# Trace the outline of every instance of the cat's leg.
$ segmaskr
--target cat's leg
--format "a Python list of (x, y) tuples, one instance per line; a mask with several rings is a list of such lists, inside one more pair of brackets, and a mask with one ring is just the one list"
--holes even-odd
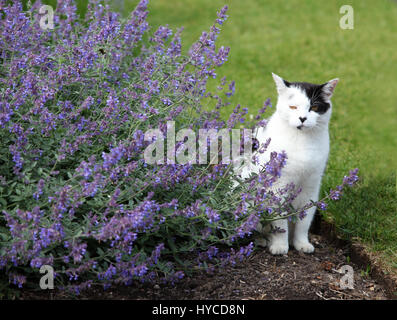
[[(316, 211), (316, 207), (310, 207), (306, 212), (306, 216), (302, 219), (298, 219), (295, 224), (293, 238), (292, 242), (296, 250), (301, 251), (306, 253), (310, 253), (314, 252), (314, 246), (309, 242), (308, 235), (309, 229)], [(302, 208), (306, 204), (311, 202), (309, 201), (317, 201), (319, 193), (321, 179), (313, 177), (309, 183), (302, 187), (302, 191), (294, 201), (292, 205), (296, 208)]]
[(299, 218), (295, 225), (295, 227), (293, 239), (293, 244), (296, 250), (301, 251), (306, 253), (310, 253), (314, 252), (314, 247), (309, 241), (308, 236), (308, 232), (315, 213), (316, 209), (317, 208), (313, 207), (307, 210), (307, 214), (301, 221)]
[(268, 236), (269, 240), (268, 244), (270, 253), (274, 255), (287, 254), (289, 249), (288, 232), (288, 220), (286, 219), (275, 220), (275, 221), (271, 222), (271, 230)]
[[(270, 222), (270, 229), (267, 235), (269, 252), (275, 255), (287, 254), (289, 249), (289, 236), (288, 219), (282, 218), (284, 219), (280, 219)], [(283, 187), (287, 184), (290, 179), (287, 174), (279, 178), (276, 182), (271, 189), (276, 194), (278, 194), (278, 189)]]

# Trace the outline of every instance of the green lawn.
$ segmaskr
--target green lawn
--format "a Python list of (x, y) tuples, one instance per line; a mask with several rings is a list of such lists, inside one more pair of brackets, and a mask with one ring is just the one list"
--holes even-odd
[[(348, 1), (354, 7), (354, 30), (344, 30), (339, 27), (339, 9), (347, 1), (303, 0), (272, 1), (251, 0), (247, 1), (235, 0), (151, 0), (149, 20), (153, 26), (167, 23), (173, 28), (184, 26), (183, 43), (185, 50), (212, 24), (218, 10), (226, 3), (229, 7), (229, 18), (222, 31), (218, 44), (232, 47), (228, 62), (218, 72), (219, 76), (236, 80), (236, 94), (228, 112), (238, 103), (248, 107), (254, 114), (268, 96), (276, 104), (276, 93), (271, 74), (276, 73), (288, 80), (321, 83), (336, 77), (340, 78), (333, 100), (334, 107), (331, 125), (331, 152), (328, 167), (323, 182), (324, 191), (339, 184), (348, 170), (356, 167), (360, 169), (361, 183), (340, 201), (332, 204), (326, 214), (328, 219), (334, 221), (340, 231), (348, 237), (358, 238), (381, 256), (384, 261), (397, 270), (397, 213), (396, 209), (397, 109), (397, 2), (389, 0), (370, 0)], [(132, 9), (136, 0), (125, 6)]]
[[(340, 201), (332, 204), (326, 214), (327, 219), (332, 220), (343, 234), (352, 238), (358, 238), (392, 267), (397, 273), (397, 212), (396, 208), (397, 110), (397, 0), (351, 0), (347, 2), (354, 7), (354, 30), (344, 30), (339, 27), (340, 14), (338, 8), (348, 3), (344, 0), (186, 0), (151, 0), (149, 21), (153, 27), (167, 23), (173, 28), (184, 26), (183, 41), (185, 53), (190, 46), (213, 22), (219, 9), (226, 3), (229, 7), (229, 18), (220, 36), (219, 45), (231, 46), (231, 53), (228, 61), (218, 72), (219, 78), (225, 76), (236, 81), (236, 94), (229, 110), (224, 110), (225, 117), (238, 102), (255, 114), (262, 105), (264, 100), (269, 97), (276, 103), (276, 93), (271, 74), (276, 73), (288, 80), (321, 83), (336, 77), (340, 78), (333, 100), (333, 116), (330, 128), (331, 136), (331, 152), (327, 170), (323, 182), (323, 191), (328, 190), (341, 182), (348, 170), (356, 167), (360, 168), (361, 182)], [(125, 16), (136, 6), (137, 0), (125, 0)], [(84, 7), (85, 1), (79, 0), (79, 9)]]

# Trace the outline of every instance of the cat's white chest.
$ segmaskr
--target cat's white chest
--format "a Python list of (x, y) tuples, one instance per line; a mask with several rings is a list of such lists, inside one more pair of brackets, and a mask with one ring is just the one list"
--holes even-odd
[(267, 151), (260, 157), (260, 163), (266, 163), (270, 156), (270, 152), (274, 151), (279, 152), (285, 151), (287, 155), (286, 165), (282, 170), (283, 175), (289, 176), (291, 182), (298, 182), (303, 178), (313, 175), (321, 175), (324, 171), (329, 151), (329, 138), (327, 130), (311, 132), (302, 132), (297, 129), (287, 127), (283, 128), (278, 121), (274, 118), (269, 121), (267, 128), (258, 131), (257, 137), (260, 142), (263, 142), (270, 137), (271, 141)]

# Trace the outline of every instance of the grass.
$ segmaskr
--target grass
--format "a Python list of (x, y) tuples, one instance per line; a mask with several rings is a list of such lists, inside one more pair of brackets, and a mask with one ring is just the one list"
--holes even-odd
[[(149, 21), (153, 28), (166, 23), (174, 29), (183, 26), (184, 30), (182, 39), (185, 52), (213, 22), (217, 11), (226, 3), (229, 7), (229, 18), (221, 33), (219, 44), (231, 47), (231, 53), (228, 61), (218, 72), (219, 78), (225, 76), (236, 81), (236, 94), (229, 109), (222, 114), (225, 118), (238, 102), (255, 114), (269, 96), (275, 105), (277, 95), (270, 72), (274, 72), (288, 80), (321, 83), (337, 77), (341, 78), (333, 98), (334, 109), (330, 127), (331, 139), (331, 151), (326, 174), (323, 180), (323, 192), (340, 183), (348, 170), (356, 167), (360, 168), (361, 181), (357, 187), (347, 192), (344, 198), (338, 202), (331, 204), (325, 218), (333, 221), (342, 234), (349, 238), (357, 238), (397, 272), (397, 208), (396, 204), (397, 114), (397, 32), (397, 0), (350, 0), (349, 4), (354, 8), (354, 30), (344, 30), (339, 27), (339, 21), (342, 16), (339, 10), (346, 0), (290, 0), (286, 1), (262, 0), (241, 1), (237, 0), (151, 0)], [(137, 4), (137, 0), (126, 0), (124, 15), (128, 14)], [(78, 8), (84, 11), (85, 1), (78, 0)], [(52, 4), (55, 0), (43, 1)]]
[(396, 188), (396, 175), (394, 173), (388, 176), (381, 176), (370, 178), (364, 176), (362, 180), (356, 188), (347, 191), (343, 198), (337, 203), (331, 205), (330, 212), (327, 218), (337, 226), (341, 233), (355, 240), (365, 244), (368, 248), (379, 255), (380, 262), (386, 264), (396, 272), (397, 268), (397, 231), (396, 233), (397, 220), (396, 207), (397, 209)]

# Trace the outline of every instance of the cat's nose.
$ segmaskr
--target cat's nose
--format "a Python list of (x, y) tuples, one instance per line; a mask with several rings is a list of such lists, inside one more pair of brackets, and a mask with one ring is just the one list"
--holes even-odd
[(302, 117), (304, 118), (300, 117), (299, 118), (302, 123), (306, 120), (307, 120), (307, 117)]

